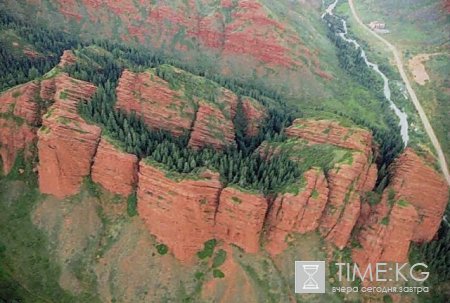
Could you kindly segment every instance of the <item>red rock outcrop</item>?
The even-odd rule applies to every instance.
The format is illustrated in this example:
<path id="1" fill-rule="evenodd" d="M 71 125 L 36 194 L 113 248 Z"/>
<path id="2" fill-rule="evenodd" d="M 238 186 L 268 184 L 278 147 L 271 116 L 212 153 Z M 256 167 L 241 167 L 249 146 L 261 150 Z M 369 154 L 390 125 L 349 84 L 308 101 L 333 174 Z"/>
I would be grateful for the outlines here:
<path id="1" fill-rule="evenodd" d="M 76 63 L 77 58 L 76 57 L 71 50 L 65 50 L 63 53 L 63 54 L 60 59 L 58 66 L 63 67 Z"/>
<path id="2" fill-rule="evenodd" d="M 41 81 L 41 83 L 40 96 L 42 100 L 52 100 L 56 92 L 56 87 L 55 83 L 56 83 L 53 78 L 49 79 L 46 79 Z"/>
<path id="3" fill-rule="evenodd" d="M 137 182 L 138 159 L 135 155 L 126 153 L 121 151 L 112 144 L 104 137 L 101 138 L 95 157 L 91 175 L 93 181 L 98 183 L 111 192 L 125 196 L 127 196 L 131 194 Z"/>
<path id="4" fill-rule="evenodd" d="M 404 200 L 413 205 L 416 209 L 420 219 L 414 231 L 413 241 L 418 242 L 430 241 L 435 235 L 438 229 L 449 198 L 448 186 L 443 178 L 433 168 L 429 166 L 411 149 L 407 148 L 403 154 L 396 160 L 392 168 L 393 174 L 390 184 L 391 188 L 395 191 L 397 200 Z"/>
<path id="5" fill-rule="evenodd" d="M 31 125 L 35 125 L 39 120 L 39 106 L 38 101 L 36 98 L 39 93 L 39 84 L 33 81 L 22 85 L 17 86 L 7 91 L 0 95 L 0 112 L 2 116 L 11 115 L 15 116 L 24 120 L 27 124 Z"/>
<path id="6" fill-rule="evenodd" d="M 307 140 L 312 143 L 319 144 L 329 144 L 348 149 L 358 150 L 367 153 L 371 152 L 372 148 L 372 136 L 370 132 L 366 130 L 358 128 L 350 128 L 342 126 L 337 121 L 324 120 L 302 119 L 296 119 L 291 126 L 286 130 L 286 134 L 291 137 L 301 138 Z"/>
<path id="7" fill-rule="evenodd" d="M 17 124 L 14 120 L 7 119 L 0 117 L 0 155 L 3 165 L 3 173 L 8 174 L 11 170 L 13 166 L 19 151 L 23 150 L 25 151 L 24 156 L 30 156 L 30 151 L 28 148 L 35 142 L 36 138 L 36 129 L 33 128 L 26 124 Z"/>
<path id="8" fill-rule="evenodd" d="M 230 118 L 225 117 L 220 108 L 211 103 L 203 102 L 199 102 L 199 108 L 198 110 L 189 142 L 189 146 L 196 149 L 203 147 L 210 146 L 216 149 L 222 149 L 226 146 L 235 144 L 235 134 L 233 122 Z"/>
<path id="9" fill-rule="evenodd" d="M 328 198 L 328 188 L 327 181 L 322 171 L 314 169 L 311 169 L 304 174 L 304 179 L 306 179 L 306 183 L 305 187 L 300 189 L 300 193 L 296 194 L 286 193 L 278 196 L 274 201 L 269 211 L 266 225 L 268 226 L 266 250 L 273 255 L 280 253 L 287 247 L 287 236 L 291 233 L 296 232 L 301 234 L 315 230 L 319 225 L 320 220 Z"/>
<path id="10" fill-rule="evenodd" d="M 116 107 L 129 112 L 133 111 L 143 118 L 146 124 L 153 128 L 165 130 L 170 132 L 177 137 L 190 129 L 194 119 L 194 103 L 188 100 L 182 96 L 181 92 L 171 89 L 169 83 L 150 72 L 134 73 L 125 69 L 119 81 L 117 92 L 117 100 Z"/>
<path id="11" fill-rule="evenodd" d="M 351 163 L 344 163 L 338 164 L 332 169 L 328 173 L 329 196 L 327 205 L 321 221 L 319 230 L 324 237 L 341 249 L 346 246 L 351 234 L 360 214 L 361 205 L 361 201 L 360 197 L 366 188 L 373 189 L 375 179 L 369 186 L 366 182 L 371 167 L 368 155 L 361 152 L 354 152 L 352 155 L 353 158 Z"/>
<path id="12" fill-rule="evenodd" d="M 407 262 L 409 246 L 412 241 L 419 242 L 430 241 L 436 233 L 442 218 L 448 198 L 448 188 L 444 180 L 435 170 L 430 167 L 417 155 L 411 149 L 407 148 L 400 157 L 396 159 L 390 170 L 392 175 L 390 184 L 384 191 L 381 202 L 373 207 L 365 222 L 362 222 L 360 231 L 357 238 L 362 248 L 353 250 L 353 259 L 362 267 L 378 262 Z"/>
<path id="13" fill-rule="evenodd" d="M 232 243 L 240 247 L 250 253 L 255 253 L 259 251 L 260 241 L 260 236 L 262 231 L 266 213 L 268 208 L 268 203 L 264 196 L 260 194 L 256 194 L 245 192 L 235 188 L 227 187 L 221 193 L 216 219 L 215 233 L 217 238 L 221 239 L 228 243 Z"/>
<path id="14" fill-rule="evenodd" d="M 397 263 L 407 262 L 410 243 L 413 237 L 414 230 L 418 219 L 418 215 L 415 209 L 412 205 L 401 205 L 397 203 L 390 210 L 386 207 L 387 199 L 385 196 L 382 203 L 385 205 L 372 215 L 369 222 L 362 226 L 362 229 L 358 236 L 358 240 L 362 248 L 353 249 L 352 254 L 352 258 L 362 270 L 365 270 L 370 263 L 373 267 L 378 262 L 399 262 Z"/>
<path id="15" fill-rule="evenodd" d="M 259 129 L 266 117 L 266 112 L 263 105 L 253 99 L 247 97 L 243 97 L 242 104 L 244 114 L 246 118 L 247 122 L 246 134 L 249 136 L 255 136 L 259 133 Z"/>
<path id="16" fill-rule="evenodd" d="M 39 169 L 39 187 L 41 192 L 61 198 L 78 193 L 84 177 L 89 176 L 92 161 L 96 151 L 101 131 L 99 127 L 86 123 L 77 113 L 77 103 L 89 100 L 96 90 L 95 86 L 89 83 L 71 78 L 64 73 L 52 79 L 56 87 L 55 91 L 54 102 L 43 119 L 43 125 L 38 133 Z"/>
<path id="17" fill-rule="evenodd" d="M 40 117 L 40 108 L 36 97 L 39 93 L 39 85 L 35 82 L 30 82 L 13 88 L 0 95 L 0 155 L 3 165 L 3 173 L 8 174 L 14 164 L 16 158 L 19 151 L 23 150 L 25 158 L 31 155 L 29 149 L 35 141 L 36 137 L 36 130 L 35 126 L 39 123 Z"/>
<path id="18" fill-rule="evenodd" d="M 164 171 L 141 161 L 139 170 L 138 197 L 138 212 L 151 233 L 156 236 L 158 240 L 166 244 L 176 257 L 183 261 L 189 261 L 198 251 L 202 250 L 204 242 L 214 237 L 214 221 L 220 193 L 222 187 L 217 173 L 206 171 L 200 174 L 199 179 L 185 179 L 178 181 L 167 177 Z"/>
<path id="19" fill-rule="evenodd" d="M 377 170 L 375 165 L 371 163 L 373 156 L 373 150 L 372 136 L 369 131 L 363 129 L 343 127 L 336 121 L 304 119 L 296 119 L 291 127 L 286 130 L 286 134 L 290 137 L 299 138 L 307 141 L 311 144 L 328 144 L 347 149 L 353 150 L 352 157 L 343 163 L 338 163 L 328 172 L 327 176 L 329 191 L 328 201 L 321 219 L 319 230 L 326 239 L 334 244 L 340 249 L 346 246 L 352 231 L 360 215 L 361 207 L 361 195 L 368 191 L 371 191 L 375 185 L 377 174 Z"/>

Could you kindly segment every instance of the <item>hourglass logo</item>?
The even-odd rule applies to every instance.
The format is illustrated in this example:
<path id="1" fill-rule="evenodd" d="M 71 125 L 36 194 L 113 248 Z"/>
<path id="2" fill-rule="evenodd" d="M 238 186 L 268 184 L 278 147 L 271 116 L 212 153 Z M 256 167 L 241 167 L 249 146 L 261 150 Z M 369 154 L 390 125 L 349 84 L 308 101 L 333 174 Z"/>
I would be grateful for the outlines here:
<path id="1" fill-rule="evenodd" d="M 295 261 L 295 293 L 325 293 L 325 261 Z"/>

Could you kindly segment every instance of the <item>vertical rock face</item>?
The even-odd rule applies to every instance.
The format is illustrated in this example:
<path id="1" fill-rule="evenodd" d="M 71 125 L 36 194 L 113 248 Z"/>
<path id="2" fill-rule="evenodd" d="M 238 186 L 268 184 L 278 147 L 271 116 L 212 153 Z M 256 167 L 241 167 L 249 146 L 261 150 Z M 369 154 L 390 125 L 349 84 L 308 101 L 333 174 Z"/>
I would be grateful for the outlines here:
<path id="1" fill-rule="evenodd" d="M 106 189 L 114 193 L 126 196 L 131 194 L 137 181 L 138 159 L 135 155 L 129 154 L 121 151 L 110 143 L 106 138 L 102 137 L 97 150 L 92 168 L 92 180 L 102 185 Z"/>
<path id="2" fill-rule="evenodd" d="M 176 257 L 183 261 L 188 261 L 202 248 L 205 241 L 214 238 L 214 219 L 222 186 L 219 180 L 219 174 L 208 171 L 201 173 L 198 180 L 185 179 L 180 181 L 169 179 L 163 170 L 154 167 L 141 161 L 140 165 L 138 189 L 138 209 L 139 215 L 144 221 L 150 232 L 167 245 Z"/>
<path id="3" fill-rule="evenodd" d="M 134 112 L 143 117 L 145 123 L 151 127 L 168 131 L 174 135 L 179 136 L 187 132 L 192 131 L 189 146 L 195 148 L 210 146 L 217 149 L 221 149 L 228 145 L 234 144 L 234 126 L 232 120 L 236 112 L 237 96 L 232 92 L 224 88 L 214 87 L 215 101 L 198 101 L 196 96 L 192 96 L 192 87 L 186 88 L 187 85 L 206 85 L 205 90 L 212 90 L 211 84 L 199 83 L 198 77 L 171 67 L 167 67 L 168 71 L 173 74 L 175 85 L 171 85 L 152 72 L 135 73 L 125 70 L 119 81 L 117 92 L 118 101 L 116 106 L 128 112 Z M 197 114 L 194 112 L 198 108 Z"/>
<path id="4" fill-rule="evenodd" d="M 324 237 L 341 249 L 345 247 L 350 237 L 351 232 L 356 223 L 360 214 L 360 209 L 361 205 L 360 196 L 363 192 L 365 183 L 370 167 L 370 163 L 366 155 L 361 152 L 354 152 L 351 163 L 343 164 L 339 164 L 332 169 L 328 174 L 329 193 L 328 202 L 322 218 L 319 230 Z M 374 184 L 370 185 L 373 189 Z"/>
<path id="5" fill-rule="evenodd" d="M 234 126 L 230 117 L 226 117 L 221 110 L 216 105 L 205 102 L 200 102 L 199 107 L 194 124 L 189 143 L 189 146 L 193 148 L 198 148 L 210 146 L 216 149 L 222 149 L 227 146 L 235 144 L 234 140 L 235 136 Z"/>
<path id="6" fill-rule="evenodd" d="M 39 118 L 40 111 L 37 97 L 39 93 L 39 85 L 33 81 L 9 90 L 0 95 L 0 156 L 3 163 L 3 171 L 5 174 L 9 173 L 15 161 L 17 154 L 20 150 L 25 150 L 25 156 L 29 155 L 28 149 L 36 139 L 36 130 L 35 126 L 39 123 L 40 117 Z"/>
<path id="7" fill-rule="evenodd" d="M 243 97 L 242 103 L 244 114 L 247 120 L 247 124 L 246 133 L 249 136 L 256 136 L 259 132 L 259 130 L 266 117 L 266 112 L 262 104 L 258 103 L 257 101 L 247 97 Z"/>
<path id="8" fill-rule="evenodd" d="M 169 83 L 150 72 L 134 73 L 125 69 L 119 81 L 117 92 L 117 108 L 130 112 L 134 111 L 143 118 L 146 124 L 153 128 L 165 130 L 170 132 L 177 137 L 190 129 L 194 119 L 194 103 L 184 98 L 181 93 L 175 90 L 171 89 Z"/>
<path id="9" fill-rule="evenodd" d="M 54 102 L 43 119 L 43 125 L 38 133 L 39 140 L 38 144 L 39 158 L 39 187 L 41 192 L 54 195 L 60 198 L 77 193 L 84 177 L 89 175 L 92 161 L 100 138 L 101 131 L 99 127 L 87 124 L 77 113 L 76 107 L 78 102 L 84 102 L 91 98 L 96 89 L 94 85 L 86 82 L 73 79 L 62 73 L 53 79 L 55 88 Z"/>
<path id="10" fill-rule="evenodd" d="M 328 194 L 328 188 L 327 181 L 322 171 L 313 169 L 306 172 L 304 175 L 306 182 L 305 188 L 302 188 L 300 193 L 296 194 L 287 193 L 278 196 L 274 201 L 267 217 L 267 224 L 268 228 L 266 250 L 272 254 L 277 254 L 282 252 L 287 246 L 286 238 L 291 232 L 304 233 L 309 232 L 314 230 L 318 227 L 322 213 L 327 202 Z"/>
<path id="11" fill-rule="evenodd" d="M 418 242 L 430 241 L 434 236 L 440 224 L 448 198 L 448 188 L 443 178 L 409 148 L 394 162 L 391 168 L 391 183 L 384 191 L 381 202 L 372 209 L 370 214 L 362 224 L 358 239 L 362 248 L 353 250 L 353 258 L 359 265 L 364 266 L 381 261 L 386 262 L 406 262 L 408 258 L 408 251 L 411 241 Z"/>
<path id="12" fill-rule="evenodd" d="M 369 264 L 373 265 L 378 262 L 407 262 L 408 258 L 408 252 L 418 218 L 418 214 L 413 206 L 409 204 L 401 204 L 395 203 L 392 207 L 388 199 L 388 190 L 383 195 L 382 201 L 375 208 L 371 214 L 368 221 L 361 226 L 361 231 L 358 235 L 357 239 L 362 248 L 357 248 L 352 251 L 353 260 L 364 270 Z"/>
<path id="13" fill-rule="evenodd" d="M 429 166 L 417 155 L 409 147 L 395 162 L 393 169 L 393 177 L 391 181 L 391 185 L 396 194 L 396 200 L 404 200 L 413 205 L 416 209 L 420 219 L 414 231 L 413 241 L 418 242 L 431 241 L 439 227 L 448 199 L 448 187 L 445 181 L 434 169 Z"/>
<path id="14" fill-rule="evenodd" d="M 259 242 L 268 206 L 267 201 L 263 195 L 247 193 L 231 187 L 227 187 L 221 192 L 218 210 L 216 218 L 216 224 L 215 231 L 218 238 L 230 243 L 237 245 L 247 252 L 254 253 L 259 251 Z"/>
<path id="15" fill-rule="evenodd" d="M 25 156 L 29 155 L 29 151 L 26 149 L 36 140 L 36 130 L 33 128 L 25 124 L 20 125 L 11 120 L 0 117 L 0 155 L 3 165 L 3 173 L 8 174 L 11 170 L 13 166 L 19 151 L 25 149 Z"/>
<path id="16" fill-rule="evenodd" d="M 327 177 L 329 192 L 325 209 L 320 222 L 319 230 L 326 239 L 334 244 L 340 249 L 345 247 L 350 237 L 352 231 L 360 215 L 361 209 L 361 195 L 368 191 L 371 191 L 375 185 L 377 174 L 377 169 L 375 165 L 371 163 L 373 156 L 372 136 L 370 132 L 362 129 L 345 127 L 334 121 L 302 119 L 296 119 L 291 127 L 286 130 L 286 134 L 290 137 L 299 138 L 307 141 L 311 144 L 329 144 L 338 147 L 353 150 L 351 159 L 343 163 L 338 163 L 328 172 Z"/>

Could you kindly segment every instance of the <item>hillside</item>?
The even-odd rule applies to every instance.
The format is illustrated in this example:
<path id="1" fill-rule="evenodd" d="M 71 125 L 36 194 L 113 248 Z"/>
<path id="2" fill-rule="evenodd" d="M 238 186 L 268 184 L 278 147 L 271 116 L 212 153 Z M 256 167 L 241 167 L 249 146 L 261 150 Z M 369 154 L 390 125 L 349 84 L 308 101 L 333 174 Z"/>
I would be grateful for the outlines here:
<path id="1" fill-rule="evenodd" d="M 370 132 L 357 126 L 330 120 L 301 118 L 280 100 L 276 101 L 263 92 L 240 86 L 240 93 L 250 92 L 254 97 L 241 95 L 212 81 L 167 64 L 151 67 L 137 66 L 135 56 L 124 56 L 120 66 L 108 50 L 95 45 L 84 48 L 64 52 L 60 63 L 47 74 L 28 83 L 11 88 L 1 95 L 3 106 L 1 120 L 11 124 L 2 128 L 2 157 L 6 176 L 2 178 L 2 220 L 9 221 L 20 211 L 15 201 L 20 201 L 25 215 L 11 225 L 4 225 L 6 238 L 2 240 L 2 280 L 5 290 L 2 294 L 20 299 L 37 296 L 50 300 L 63 297 L 70 302 L 98 301 L 183 300 L 198 302 L 216 300 L 227 302 L 234 296 L 245 296 L 250 302 L 287 302 L 296 296 L 285 281 L 292 278 L 292 272 L 283 270 L 298 256 L 336 256 L 329 259 L 352 256 L 361 265 L 382 260 L 407 262 L 410 243 L 430 241 L 438 229 L 448 198 L 448 191 L 443 178 L 410 148 L 389 167 L 391 182 L 386 178 L 377 185 L 378 159 L 386 167 L 386 159 L 378 155 L 378 145 Z M 13 241 L 22 232 L 37 249 L 27 253 L 24 244 Z M 12 129 L 26 125 L 32 135 L 28 140 Z M 406 216 L 408 220 L 409 237 L 399 240 Z M 214 113 L 220 115 L 220 132 L 215 132 Z M 154 286 L 156 274 L 164 287 L 163 292 Z M 249 114 L 259 111 L 265 111 L 264 120 Z M 360 256 L 361 247 L 371 252 L 366 259 Z M 378 247 L 373 248 L 369 237 L 377 237 Z M 403 253 L 387 254 L 392 245 Z M 27 255 L 43 261 L 31 263 L 25 259 Z M 215 110 L 205 115 L 201 114 L 203 106 Z M 166 124 L 157 122 L 160 115 L 165 115 Z M 372 235 L 372 228 L 380 229 L 378 234 Z M 366 223 L 376 225 L 365 230 Z M 249 132 L 248 124 L 257 130 Z M 163 107 L 157 100 L 166 100 Z M 177 272 L 178 279 L 170 279 Z"/>
<path id="2" fill-rule="evenodd" d="M 320 5 L 315 1 L 174 1 L 64 1 L 16 1 L 2 4 L 0 23 L 1 66 L 0 85 L 0 279 L 0 302 L 270 302 L 321 302 L 431 300 L 446 302 L 450 268 L 448 257 L 450 230 L 442 219 L 448 207 L 449 188 L 436 167 L 433 153 L 429 151 L 419 125 L 409 132 L 412 140 L 404 146 L 397 118 L 388 101 L 383 80 L 361 58 L 359 51 L 338 37 L 343 28 L 332 15 L 320 20 Z M 360 285 L 362 281 L 338 281 L 334 262 L 353 262 L 362 267 L 379 262 L 427 262 L 431 278 L 422 285 L 433 288 L 430 294 L 332 294 L 331 287 Z M 327 293 L 302 296 L 293 291 L 295 260 L 326 260 Z M 395 103 L 402 97 L 400 89 L 391 86 Z M 386 64 L 382 69 L 392 80 L 396 77 Z M 396 282 L 387 286 L 404 286 L 410 283 Z M 51 28 L 43 20 L 52 16 Z"/>
<path id="3" fill-rule="evenodd" d="M 8 1 L 3 4 L 17 15 L 28 17 L 37 17 L 51 27 L 61 30 L 66 30 L 83 38 L 97 38 L 101 36 L 117 42 L 124 42 L 147 47 L 189 61 L 191 65 L 222 74 L 251 79 L 255 76 L 280 89 L 317 95 L 321 95 L 325 83 L 332 78 L 333 61 L 328 57 L 332 54 L 329 43 L 325 37 L 325 30 L 319 21 L 321 1 L 307 1 L 296 4 L 283 1 L 171 1 L 170 4 L 163 1 L 148 2 L 127 0 L 123 1 L 24 1 Z M 294 80 L 300 77 L 310 88 L 309 92 L 304 91 L 305 87 Z"/>

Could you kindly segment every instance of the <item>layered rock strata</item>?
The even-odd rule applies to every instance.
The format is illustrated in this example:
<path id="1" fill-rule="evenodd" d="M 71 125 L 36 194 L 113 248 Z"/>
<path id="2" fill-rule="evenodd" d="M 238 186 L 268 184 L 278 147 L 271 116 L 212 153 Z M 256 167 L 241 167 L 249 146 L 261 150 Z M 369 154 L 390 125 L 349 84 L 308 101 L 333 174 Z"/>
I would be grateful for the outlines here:
<path id="1" fill-rule="evenodd" d="M 243 111 L 247 121 L 247 126 L 245 131 L 248 136 L 254 136 L 258 135 L 260 128 L 264 121 L 267 115 L 266 111 L 263 105 L 259 103 L 255 100 L 247 97 L 243 97 L 242 103 Z"/>
<path id="2" fill-rule="evenodd" d="M 30 147 L 35 143 L 36 137 L 36 126 L 40 121 L 40 108 L 36 96 L 39 96 L 39 86 L 37 82 L 31 82 L 15 87 L 5 92 L 0 95 L 0 155 L 3 165 L 3 173 L 7 174 L 11 171 L 17 156 L 20 151 L 24 151 L 24 157 L 30 156 Z"/>
<path id="3" fill-rule="evenodd" d="M 260 238 L 262 231 L 268 206 L 268 202 L 263 195 L 259 194 L 248 193 L 232 187 L 227 187 L 221 192 L 216 220 L 215 232 L 217 237 L 224 240 L 229 243 L 232 243 L 251 253 L 255 253 L 259 251 L 260 242 Z"/>
<path id="4" fill-rule="evenodd" d="M 214 228 L 216 211 L 222 186 L 219 180 L 219 174 L 204 170 L 197 178 L 178 180 L 169 178 L 164 171 L 142 161 L 140 164 L 138 189 L 137 193 L 138 199 L 138 213 L 151 233 L 160 241 L 167 245 L 173 254 L 179 259 L 185 261 L 190 260 L 196 253 L 202 249 L 204 242 L 214 238 Z"/>
<path id="5" fill-rule="evenodd" d="M 117 91 L 117 100 L 116 107 L 127 112 L 133 112 L 142 117 L 146 124 L 155 129 L 160 129 L 171 132 L 174 136 L 180 136 L 190 129 L 195 117 L 195 106 L 194 102 L 184 98 L 181 92 L 171 89 L 169 83 L 151 72 L 137 73 L 125 70 L 119 80 Z"/>
<path id="6" fill-rule="evenodd" d="M 276 254 L 280 253 L 287 248 L 288 239 L 286 238 L 292 233 L 304 233 L 313 231 L 319 226 L 320 220 L 328 199 L 328 183 L 322 171 L 316 169 L 312 169 L 304 173 L 305 185 L 299 189 L 300 193 L 295 194 L 291 193 L 280 194 L 274 201 L 270 210 L 267 220 L 268 231 L 267 234 L 267 243 L 265 247 L 268 252 L 272 254 Z"/>
<path id="7" fill-rule="evenodd" d="M 112 144 L 104 137 L 101 138 L 95 157 L 91 175 L 93 181 L 98 183 L 111 192 L 125 196 L 129 195 L 132 193 L 137 181 L 138 159 L 135 155 L 123 152 Z"/>
<path id="8" fill-rule="evenodd" d="M 222 149 L 227 146 L 235 144 L 235 132 L 233 123 L 231 119 L 225 117 L 220 108 L 213 104 L 205 102 L 200 102 L 198 110 L 189 141 L 189 147 L 196 149 L 203 147 L 211 146 L 215 149 Z"/>
<path id="9" fill-rule="evenodd" d="M 420 243 L 432 240 L 440 225 L 448 199 L 448 188 L 443 178 L 421 158 L 408 147 L 390 168 L 391 178 L 390 185 L 385 189 L 380 203 L 370 209 L 365 221 L 361 222 L 361 230 L 357 237 L 362 248 L 353 250 L 353 258 L 362 268 L 377 262 L 407 262 L 410 243 L 415 242 Z"/>
<path id="10" fill-rule="evenodd" d="M 43 125 L 38 133 L 39 173 L 39 187 L 41 192 L 61 198 L 75 194 L 79 191 L 83 178 L 89 176 L 93 159 L 100 137 L 101 131 L 99 127 L 86 123 L 77 113 L 77 103 L 82 102 L 87 102 L 95 92 L 96 87 L 89 83 L 71 78 L 64 73 L 53 78 L 55 88 L 54 103 L 43 117 Z"/>

